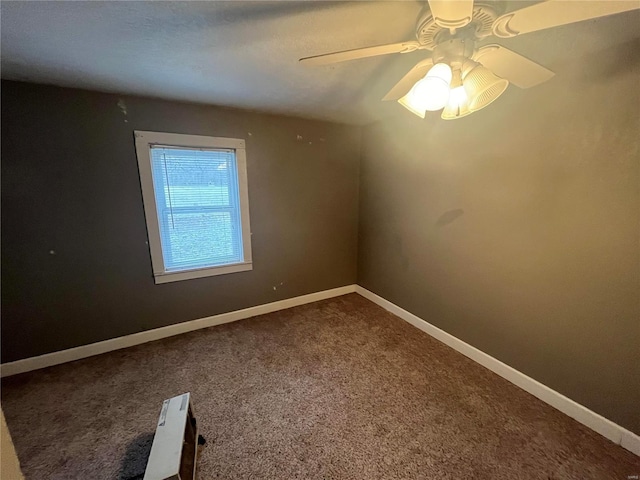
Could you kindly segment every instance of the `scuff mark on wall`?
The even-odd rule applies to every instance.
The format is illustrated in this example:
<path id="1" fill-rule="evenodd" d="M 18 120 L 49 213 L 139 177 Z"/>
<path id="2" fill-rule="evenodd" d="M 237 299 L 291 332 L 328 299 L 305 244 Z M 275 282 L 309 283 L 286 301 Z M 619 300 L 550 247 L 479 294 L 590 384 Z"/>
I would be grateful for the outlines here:
<path id="1" fill-rule="evenodd" d="M 126 104 L 124 100 L 123 99 L 119 99 L 117 103 L 117 105 L 123 114 L 126 117 L 128 113 Z M 124 121 L 126 123 L 128 123 L 128 121 L 125 117 Z"/>

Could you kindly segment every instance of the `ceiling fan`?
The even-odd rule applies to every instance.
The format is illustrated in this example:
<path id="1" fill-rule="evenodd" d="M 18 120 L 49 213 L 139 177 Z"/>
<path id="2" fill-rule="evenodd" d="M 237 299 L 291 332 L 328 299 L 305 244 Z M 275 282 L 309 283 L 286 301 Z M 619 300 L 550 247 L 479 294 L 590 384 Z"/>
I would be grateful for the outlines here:
<path id="1" fill-rule="evenodd" d="M 610 15 L 640 8 L 639 0 L 612 1 L 569 1 L 547 0 L 500 16 L 499 4 L 478 0 L 428 0 L 429 7 L 418 20 L 416 31 L 417 39 L 399 43 L 355 49 L 302 58 L 299 62 L 309 65 L 322 65 L 394 53 L 407 53 L 419 50 L 431 51 L 431 56 L 415 65 L 381 100 L 396 100 L 408 110 L 422 118 L 430 111 L 442 110 L 441 119 L 460 118 L 483 108 L 498 98 L 511 83 L 521 88 L 530 88 L 550 79 L 555 73 L 521 55 L 498 44 L 491 44 L 478 47 L 476 43 L 492 35 L 502 38 L 507 38 L 549 28 Z"/>

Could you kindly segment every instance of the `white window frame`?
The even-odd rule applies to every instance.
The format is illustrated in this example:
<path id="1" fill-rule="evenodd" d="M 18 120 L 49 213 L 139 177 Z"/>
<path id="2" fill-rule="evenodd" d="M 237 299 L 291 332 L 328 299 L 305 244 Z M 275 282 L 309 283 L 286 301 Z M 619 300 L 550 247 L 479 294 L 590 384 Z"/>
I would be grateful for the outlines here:
<path id="1" fill-rule="evenodd" d="M 142 190 L 143 199 L 154 278 L 156 284 L 252 270 L 251 237 L 249 212 L 245 141 L 244 139 L 227 138 L 145 131 L 134 131 L 135 143 Z M 153 145 L 192 148 L 208 148 L 231 149 L 235 151 L 238 183 L 242 232 L 243 262 L 232 264 L 177 271 L 167 271 L 164 262 L 153 180 L 150 151 Z"/>

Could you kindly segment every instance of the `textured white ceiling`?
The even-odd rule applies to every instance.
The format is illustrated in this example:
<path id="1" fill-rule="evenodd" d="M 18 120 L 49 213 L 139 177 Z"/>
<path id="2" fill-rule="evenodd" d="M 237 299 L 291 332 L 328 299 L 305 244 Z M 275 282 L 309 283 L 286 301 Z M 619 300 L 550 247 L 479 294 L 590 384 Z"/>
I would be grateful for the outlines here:
<path id="1" fill-rule="evenodd" d="M 379 100 L 410 67 L 428 54 L 423 52 L 366 59 L 329 66 L 306 67 L 297 63 L 300 57 L 334 51 L 413 39 L 415 23 L 426 2 L 412 1 L 382 2 L 328 2 L 322 1 L 282 2 L 115 2 L 53 2 L 1 1 L 2 78 L 230 106 L 359 124 L 368 123 L 401 108 L 394 102 L 383 104 Z M 499 41 L 560 73 L 565 63 L 627 44 L 640 36 L 638 11 Z M 519 8 L 525 4 L 511 2 L 506 9 Z"/>

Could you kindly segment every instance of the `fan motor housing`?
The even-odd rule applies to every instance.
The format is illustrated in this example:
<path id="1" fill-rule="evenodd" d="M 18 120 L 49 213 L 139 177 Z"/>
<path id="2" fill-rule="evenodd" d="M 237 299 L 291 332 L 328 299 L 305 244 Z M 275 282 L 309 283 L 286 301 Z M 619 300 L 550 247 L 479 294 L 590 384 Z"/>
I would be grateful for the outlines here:
<path id="1" fill-rule="evenodd" d="M 435 50 L 438 45 L 449 37 L 470 37 L 476 40 L 491 35 L 493 22 L 498 18 L 498 10 L 494 4 L 476 2 L 474 6 L 472 20 L 468 25 L 460 29 L 452 31 L 443 28 L 437 25 L 430 10 L 428 10 L 422 15 L 418 21 L 416 29 L 416 36 L 419 43 L 428 49 Z"/>

